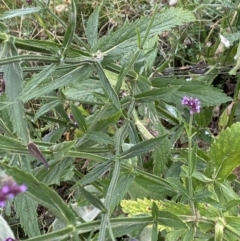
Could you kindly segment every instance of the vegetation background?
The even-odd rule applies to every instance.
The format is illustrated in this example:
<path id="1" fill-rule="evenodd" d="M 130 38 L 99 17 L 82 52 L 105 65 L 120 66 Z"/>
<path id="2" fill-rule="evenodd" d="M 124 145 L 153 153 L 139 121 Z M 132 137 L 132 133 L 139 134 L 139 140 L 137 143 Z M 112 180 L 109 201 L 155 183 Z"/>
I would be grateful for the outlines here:
<path id="1" fill-rule="evenodd" d="M 239 73 L 240 66 L 239 1 L 222 0 L 134 1 L 27 0 L 0 0 L 0 92 L 0 135 L 1 177 L 10 176 L 18 183 L 26 185 L 28 190 L 7 203 L 1 210 L 0 223 L 0 240 L 75 240 L 132 240 L 151 241 L 200 240 L 207 241 L 240 240 L 239 195 L 240 136 Z M 183 98 L 193 98 L 194 103 L 201 103 L 200 113 L 190 114 L 188 105 L 182 104 Z"/>

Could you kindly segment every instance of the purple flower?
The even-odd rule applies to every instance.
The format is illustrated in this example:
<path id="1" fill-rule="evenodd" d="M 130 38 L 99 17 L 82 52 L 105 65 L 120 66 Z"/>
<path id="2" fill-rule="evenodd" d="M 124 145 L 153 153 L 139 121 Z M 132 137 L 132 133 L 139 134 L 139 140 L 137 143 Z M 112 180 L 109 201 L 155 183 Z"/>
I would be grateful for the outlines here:
<path id="1" fill-rule="evenodd" d="M 195 99 L 192 97 L 188 98 L 190 97 L 184 96 L 181 103 L 182 103 L 182 105 L 190 106 L 190 114 L 199 113 L 200 111 L 200 102 L 196 97 Z"/>
<path id="2" fill-rule="evenodd" d="M 32 0 L 26 0 L 26 1 L 30 6 L 32 4 Z"/>
<path id="3" fill-rule="evenodd" d="M 10 237 L 4 240 L 5 241 L 15 241 L 17 240 Z"/>
<path id="4" fill-rule="evenodd" d="M 10 177 L 8 177 L 3 180 L 0 188 L 0 207 L 4 207 L 6 203 L 7 199 L 12 199 L 17 195 L 20 193 L 26 192 L 27 188 L 27 186 L 23 184 L 24 185 L 19 185 Z"/>

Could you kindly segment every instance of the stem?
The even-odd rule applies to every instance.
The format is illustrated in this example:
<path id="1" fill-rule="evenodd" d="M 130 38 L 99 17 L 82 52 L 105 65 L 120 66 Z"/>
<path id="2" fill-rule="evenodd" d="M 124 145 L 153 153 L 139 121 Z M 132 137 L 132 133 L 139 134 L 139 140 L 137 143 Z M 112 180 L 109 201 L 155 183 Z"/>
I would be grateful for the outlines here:
<path id="1" fill-rule="evenodd" d="M 188 141 L 188 146 L 189 144 L 188 153 L 188 188 L 190 199 L 190 203 L 193 215 L 197 216 L 197 211 L 196 213 L 195 205 L 193 201 L 193 193 L 192 176 L 193 168 L 192 151 L 192 130 L 193 116 L 191 113 L 190 118 L 189 124 Z"/>

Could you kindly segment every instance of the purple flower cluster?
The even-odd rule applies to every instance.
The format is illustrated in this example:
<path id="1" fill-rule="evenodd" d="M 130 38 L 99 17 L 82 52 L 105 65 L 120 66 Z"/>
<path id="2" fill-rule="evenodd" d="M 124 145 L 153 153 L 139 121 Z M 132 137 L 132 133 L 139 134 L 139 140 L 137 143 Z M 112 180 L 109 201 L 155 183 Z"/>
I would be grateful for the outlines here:
<path id="1" fill-rule="evenodd" d="M 190 114 L 199 113 L 200 111 L 200 102 L 196 97 L 195 99 L 192 97 L 188 98 L 190 97 L 184 96 L 181 103 L 182 103 L 182 105 L 190 106 Z"/>
<path id="2" fill-rule="evenodd" d="M 17 240 L 12 238 L 8 238 L 3 241 L 17 241 Z"/>
<path id="3" fill-rule="evenodd" d="M 17 195 L 20 193 L 26 192 L 27 188 L 27 186 L 23 184 L 24 185 L 19 185 L 11 178 L 9 177 L 3 180 L 2 181 L 0 191 L 0 207 L 4 207 L 6 203 L 7 199 L 12 199 Z"/>

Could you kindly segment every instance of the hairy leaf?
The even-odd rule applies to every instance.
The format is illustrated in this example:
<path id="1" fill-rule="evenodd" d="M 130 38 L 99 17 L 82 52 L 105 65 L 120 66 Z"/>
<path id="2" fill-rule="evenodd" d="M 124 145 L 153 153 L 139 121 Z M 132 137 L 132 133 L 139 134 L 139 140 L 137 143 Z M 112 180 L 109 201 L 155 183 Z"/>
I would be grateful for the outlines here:
<path id="1" fill-rule="evenodd" d="M 61 88 L 70 84 L 74 82 L 81 81 L 82 81 L 89 77 L 92 72 L 92 69 L 90 65 L 85 65 L 87 66 L 79 67 L 78 67 L 74 69 L 69 72 L 58 78 L 52 82 L 52 81 L 39 86 L 33 90 L 28 94 L 23 93 L 21 96 L 21 99 L 25 102 L 31 99 L 33 99 L 41 96 L 52 91 L 53 90 Z"/>
<path id="2" fill-rule="evenodd" d="M 141 38 L 143 38 L 145 34 L 150 21 L 151 21 L 151 16 L 144 17 L 137 20 L 132 23 L 124 25 L 123 27 L 116 31 L 111 33 L 108 35 L 100 39 L 93 48 L 93 52 L 97 52 L 99 50 L 102 52 L 108 52 L 108 55 L 105 57 L 111 57 L 111 55 L 115 57 L 123 55 L 125 53 L 130 52 L 137 47 L 137 38 L 136 29 L 138 29 Z M 170 9 L 164 10 L 157 14 L 154 20 L 152 27 L 148 36 L 150 38 L 155 35 L 159 34 L 164 31 L 169 30 L 174 27 L 181 25 L 185 23 L 194 21 L 195 18 L 192 12 L 188 11 L 178 8 L 172 8 Z"/>
<path id="3" fill-rule="evenodd" d="M 15 182 L 26 184 L 28 188 L 27 192 L 23 195 L 28 195 L 35 200 L 40 204 L 47 208 L 59 219 L 66 225 L 75 225 L 75 223 L 76 219 L 74 213 L 72 211 L 55 191 L 43 183 L 39 182 L 36 178 L 29 174 L 20 170 L 15 167 L 11 167 L 5 164 L 1 164 L 5 171 L 17 181 Z"/>
<path id="4" fill-rule="evenodd" d="M 26 234 L 30 237 L 32 237 L 37 236 L 41 234 L 38 225 L 38 221 L 36 209 L 37 209 L 37 203 L 33 202 L 33 200 L 26 195 L 22 194 L 23 195 L 18 195 L 15 199 L 14 203 L 14 207 L 16 211 L 17 216 L 20 218 L 20 222 Z M 30 217 L 30 221 L 29 219 Z"/>
<path id="5" fill-rule="evenodd" d="M 151 80 L 152 86 L 160 88 L 170 86 L 177 86 L 181 85 L 181 86 L 174 94 L 174 98 L 168 97 L 164 97 L 164 101 L 165 100 L 171 103 L 177 104 L 181 103 L 181 101 L 184 96 L 188 96 L 192 97 L 197 98 L 199 99 L 201 103 L 201 107 L 204 106 L 210 106 L 217 105 L 233 100 L 229 97 L 219 89 L 209 85 L 196 81 L 186 81 L 185 79 L 163 78 L 155 78 Z"/>
<path id="6" fill-rule="evenodd" d="M 210 161 L 209 166 L 205 172 L 209 178 L 213 178 L 222 182 L 229 176 L 236 167 L 240 166 L 240 151 L 239 147 L 240 139 L 240 123 L 236 123 L 231 126 L 232 127 L 222 131 L 214 141 L 211 146 L 209 150 L 208 157 L 209 155 Z"/>
<path id="7" fill-rule="evenodd" d="M 97 41 L 98 31 L 99 15 L 100 7 L 96 7 L 89 17 L 87 22 L 86 31 L 86 35 L 88 42 L 91 45 L 89 46 L 93 46 L 95 45 Z"/>
<path id="8" fill-rule="evenodd" d="M 25 117 L 25 112 L 23 104 L 21 100 L 17 100 L 19 96 L 22 91 L 22 83 L 23 79 L 22 74 L 22 69 L 19 63 L 12 63 L 10 64 L 4 65 L 3 69 L 4 71 L 4 77 L 6 84 L 6 95 L 7 101 L 11 102 L 13 104 L 8 107 L 8 108 L 11 121 L 13 126 L 13 130 L 22 141 L 25 146 L 29 141 L 29 137 L 27 123 Z M 8 57 L 17 56 L 18 54 L 17 50 L 15 47 L 13 38 L 9 38 L 9 41 L 5 42 L 3 56 Z"/>
<path id="9" fill-rule="evenodd" d="M 140 142 L 141 143 L 137 144 L 125 151 L 120 154 L 120 158 L 123 159 L 127 159 L 135 156 L 140 155 L 147 152 L 148 151 L 152 150 L 155 147 L 165 138 L 165 134 L 164 136 L 162 136 L 152 139 Z"/>
<path id="10" fill-rule="evenodd" d="M 10 19 L 16 17 L 23 16 L 29 14 L 37 13 L 41 11 L 42 9 L 38 7 L 29 7 L 27 8 L 17 9 L 6 11 L 2 14 L 0 14 L 0 20 Z"/>

